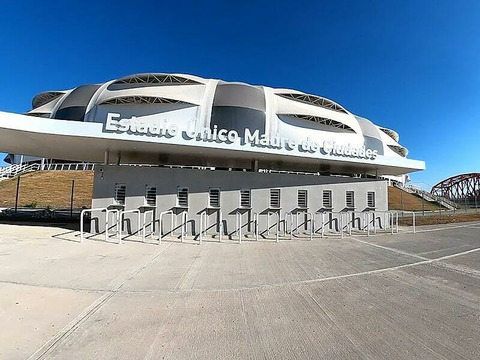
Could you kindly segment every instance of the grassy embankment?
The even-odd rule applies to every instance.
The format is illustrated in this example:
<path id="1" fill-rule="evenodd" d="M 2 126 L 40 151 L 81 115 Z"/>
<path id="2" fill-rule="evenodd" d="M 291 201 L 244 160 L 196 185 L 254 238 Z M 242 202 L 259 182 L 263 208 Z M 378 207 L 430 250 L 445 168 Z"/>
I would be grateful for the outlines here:
<path id="1" fill-rule="evenodd" d="M 422 199 L 418 196 L 406 192 L 400 189 L 393 187 L 388 187 L 389 205 L 389 210 L 415 211 L 420 212 L 424 210 L 428 212 L 434 211 L 438 214 L 427 213 L 427 216 L 416 215 L 416 225 L 427 225 L 444 224 L 465 222 L 476 221 L 480 221 L 480 213 L 465 213 L 461 209 L 456 213 L 446 212 L 444 208 L 435 203 L 428 202 L 424 200 L 422 205 Z M 412 226 L 412 218 L 399 218 L 399 225 Z M 444 212 L 440 212 L 441 209 Z"/>
<path id="2" fill-rule="evenodd" d="M 73 208 L 90 207 L 91 205 L 93 182 L 93 171 L 39 171 L 22 175 L 20 181 L 20 186 L 18 206 L 21 207 L 44 208 L 49 207 L 53 209 L 66 208 L 70 208 L 70 203 L 72 180 L 75 180 Z M 15 206 L 15 199 L 17 182 L 17 178 L 0 181 L 0 207 L 11 207 Z"/>
<path id="3" fill-rule="evenodd" d="M 432 203 L 424 200 L 422 205 L 422 198 L 413 194 L 408 193 L 402 190 L 395 187 L 388 187 L 388 203 L 389 210 L 417 211 L 439 211 L 442 207 L 435 203 Z"/>

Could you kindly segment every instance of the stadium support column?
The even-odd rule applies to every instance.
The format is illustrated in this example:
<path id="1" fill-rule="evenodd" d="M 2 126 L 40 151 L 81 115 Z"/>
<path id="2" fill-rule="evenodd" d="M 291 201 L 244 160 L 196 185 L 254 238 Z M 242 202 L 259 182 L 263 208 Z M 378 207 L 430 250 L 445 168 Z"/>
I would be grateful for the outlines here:
<path id="1" fill-rule="evenodd" d="M 258 172 L 259 170 L 259 164 L 258 160 L 252 160 L 251 167 L 252 171 L 254 172 Z"/>
<path id="2" fill-rule="evenodd" d="M 109 163 L 109 155 L 110 155 L 108 150 L 106 150 L 104 154 L 104 165 L 108 165 Z"/>

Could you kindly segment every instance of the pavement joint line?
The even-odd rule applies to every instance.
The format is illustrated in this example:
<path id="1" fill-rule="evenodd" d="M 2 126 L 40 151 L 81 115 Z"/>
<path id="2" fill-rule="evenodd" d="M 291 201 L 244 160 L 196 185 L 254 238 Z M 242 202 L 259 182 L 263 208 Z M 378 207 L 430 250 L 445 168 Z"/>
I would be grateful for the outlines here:
<path id="1" fill-rule="evenodd" d="M 471 245 L 465 244 L 463 245 L 451 247 L 446 248 L 437 250 L 428 251 L 420 253 L 419 254 L 420 256 L 430 254 L 436 253 L 448 250 L 462 248 L 468 247 Z"/>
<path id="2" fill-rule="evenodd" d="M 61 330 L 57 333 L 49 340 L 32 354 L 27 360 L 40 359 L 57 346 L 63 340 L 76 330 L 81 324 L 81 323 L 87 319 L 95 312 L 107 301 L 117 293 L 113 291 L 108 292 L 96 300 L 89 306 L 83 310 L 83 311 Z"/>
<path id="3" fill-rule="evenodd" d="M 430 260 L 430 258 L 424 257 L 420 255 L 407 252 L 393 248 L 380 245 L 376 244 L 353 237 L 350 237 L 350 239 L 364 244 L 385 250 L 391 251 L 400 254 L 416 258 L 422 260 Z"/>
<path id="4" fill-rule="evenodd" d="M 324 282 L 368 275 L 388 272 L 421 265 L 434 263 L 464 255 L 480 251 L 480 247 L 474 249 L 441 257 L 440 258 L 428 259 L 416 262 L 384 268 L 371 270 L 362 272 L 321 278 L 295 281 L 273 284 L 266 284 L 254 286 L 246 286 L 237 288 L 221 289 L 201 289 L 197 288 L 176 290 L 127 290 L 121 292 L 127 294 L 144 293 L 167 293 L 171 294 L 178 293 L 209 292 L 227 292 L 242 291 L 277 288 L 279 287 L 300 285 Z"/>
<path id="5" fill-rule="evenodd" d="M 393 248 L 388 247 L 372 243 L 351 237 L 351 239 L 368 245 L 397 253 L 417 258 L 423 260 L 429 260 L 432 258 L 427 258 L 417 254 L 414 254 Z M 452 264 L 444 263 L 439 263 L 440 266 L 463 274 L 476 276 L 480 276 L 480 271 L 471 268 L 465 267 L 460 267 Z M 438 250 L 435 252 L 447 250 L 449 248 L 445 249 Z M 455 253 L 451 255 L 456 255 Z M 443 259 L 442 258 L 437 259 Z"/>
<path id="6" fill-rule="evenodd" d="M 45 285 L 39 284 L 33 284 L 21 282 L 5 280 L 0 280 L 0 283 L 5 284 L 19 285 L 24 286 L 38 288 L 52 289 L 65 290 L 77 291 L 90 292 L 110 292 L 114 290 L 107 289 L 85 288 L 80 288 L 61 286 L 54 286 L 46 284 Z"/>
<path id="7" fill-rule="evenodd" d="M 157 254 L 144 264 L 138 268 L 118 285 L 95 301 L 85 309 L 67 325 L 31 355 L 27 360 L 40 359 L 46 355 L 54 349 L 92 315 L 114 296 L 117 294 L 123 285 L 134 277 L 154 261 L 169 248 L 173 244 L 168 244 L 167 246 L 160 250 Z"/>

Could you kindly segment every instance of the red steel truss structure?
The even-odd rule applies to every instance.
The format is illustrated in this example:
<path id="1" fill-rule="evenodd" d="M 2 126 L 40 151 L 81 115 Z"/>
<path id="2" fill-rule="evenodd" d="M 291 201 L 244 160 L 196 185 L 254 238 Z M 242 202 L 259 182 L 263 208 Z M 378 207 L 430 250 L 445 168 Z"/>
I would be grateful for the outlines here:
<path id="1" fill-rule="evenodd" d="M 431 192 L 432 194 L 442 196 L 448 198 L 452 200 L 461 200 L 466 199 L 479 198 L 480 194 L 480 173 L 470 173 L 468 174 L 463 174 L 454 176 L 444 180 L 433 186 Z"/>

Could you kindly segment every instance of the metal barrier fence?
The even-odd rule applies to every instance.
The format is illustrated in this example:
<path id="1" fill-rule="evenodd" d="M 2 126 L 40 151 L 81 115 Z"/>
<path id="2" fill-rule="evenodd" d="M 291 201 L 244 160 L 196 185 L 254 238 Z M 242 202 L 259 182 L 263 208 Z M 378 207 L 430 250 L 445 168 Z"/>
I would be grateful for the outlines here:
<path id="1" fill-rule="evenodd" d="M 198 235 L 199 244 L 202 244 L 204 235 L 206 235 L 209 228 L 208 227 L 208 215 L 207 210 L 203 210 L 199 215 L 200 216 L 199 229 L 199 237 Z M 218 230 L 216 231 L 220 242 L 222 239 L 222 233 L 224 232 L 222 212 L 220 211 L 215 211 L 218 217 L 218 219 L 215 225 L 215 226 Z M 186 217 L 187 213 L 185 212 L 184 211 L 185 217 L 185 223 L 187 222 Z"/>
<path id="2" fill-rule="evenodd" d="M 370 211 L 358 212 L 354 211 L 336 212 L 331 211 L 314 213 L 306 211 L 286 212 L 283 221 L 283 238 L 293 239 L 294 234 L 297 238 L 306 237 L 311 241 L 318 235 L 322 238 L 328 235 L 339 235 L 341 239 L 348 235 L 357 234 L 369 236 L 374 235 L 380 232 L 394 234 L 399 232 L 399 212 L 393 211 Z M 156 233 L 155 224 L 158 223 L 158 244 L 162 243 L 162 238 L 166 236 L 163 230 L 166 216 L 170 216 L 170 230 L 167 234 L 174 235 L 175 230 L 180 228 L 181 243 L 185 240 L 188 220 L 186 211 L 181 213 L 182 220 L 180 226 L 176 227 L 176 214 L 171 210 L 161 212 L 157 220 L 154 209 L 149 209 L 142 212 L 140 209 L 126 210 L 103 208 L 82 210 L 80 221 L 81 243 L 84 239 L 84 216 L 88 213 L 105 213 L 104 223 L 105 227 L 105 241 L 109 241 L 111 236 L 117 236 L 119 245 L 128 234 L 124 237 L 123 228 L 126 214 L 137 214 L 137 231 L 132 233 L 141 234 L 143 243 L 148 235 L 153 238 Z M 281 220 L 279 211 L 268 211 L 262 215 L 266 215 L 266 227 L 264 231 L 260 231 L 260 214 L 254 212 L 246 224 L 242 224 L 242 212 L 235 212 L 235 228 L 230 238 L 237 237 L 238 243 L 242 243 L 244 236 L 242 228 L 247 225 L 251 227 L 252 223 L 254 231 L 250 231 L 258 242 L 260 233 L 267 238 L 273 226 L 275 230 L 275 241 L 279 243 L 280 237 Z M 198 243 L 202 244 L 209 228 L 208 223 L 208 214 L 205 210 L 198 214 L 199 222 Z M 222 212 L 218 211 L 215 232 L 221 242 L 224 230 Z M 415 212 L 411 212 L 414 234 L 416 231 L 416 217 Z M 276 221 L 271 226 L 270 219 L 271 215 L 275 215 Z M 147 229 L 150 225 L 151 231 L 147 235 Z M 147 217 L 151 214 L 151 219 L 147 222 Z M 112 235 L 111 229 L 115 229 Z M 303 216 L 303 220 L 298 219 Z"/>

